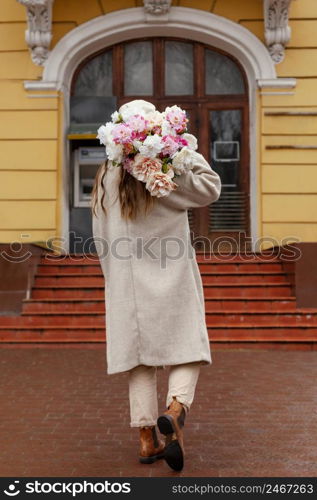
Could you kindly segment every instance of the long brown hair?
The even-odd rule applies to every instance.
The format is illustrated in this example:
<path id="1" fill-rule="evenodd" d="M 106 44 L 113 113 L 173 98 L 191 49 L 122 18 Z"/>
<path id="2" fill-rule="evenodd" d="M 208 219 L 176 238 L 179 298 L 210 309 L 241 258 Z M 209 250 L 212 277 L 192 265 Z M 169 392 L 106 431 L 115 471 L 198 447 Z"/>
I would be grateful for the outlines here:
<path id="1" fill-rule="evenodd" d="M 120 202 L 122 217 L 126 219 L 134 219 L 140 211 L 142 209 L 145 214 L 154 206 L 154 198 L 145 187 L 145 183 L 138 180 L 120 166 L 121 167 L 115 167 L 121 169 L 118 188 L 118 194 Z M 92 191 L 91 209 L 93 214 L 97 217 L 96 208 L 99 203 L 98 195 L 99 191 L 99 187 L 101 187 L 102 193 L 100 201 L 100 205 L 106 216 L 106 210 L 104 202 L 105 196 L 104 178 L 107 172 L 108 166 L 106 160 L 98 169 Z"/>

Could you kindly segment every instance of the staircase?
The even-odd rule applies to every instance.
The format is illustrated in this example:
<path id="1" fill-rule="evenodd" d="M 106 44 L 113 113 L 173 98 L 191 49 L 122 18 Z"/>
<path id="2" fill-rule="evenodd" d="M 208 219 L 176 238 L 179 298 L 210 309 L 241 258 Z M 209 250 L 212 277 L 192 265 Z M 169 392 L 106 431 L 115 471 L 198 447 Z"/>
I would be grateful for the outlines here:
<path id="1" fill-rule="evenodd" d="M 317 340 L 317 309 L 300 309 L 296 307 L 296 302 L 288 276 L 283 270 L 282 263 L 277 256 L 266 257 L 255 254 L 230 256 L 222 259 L 217 255 L 205 256 L 197 251 L 197 258 L 204 286 L 206 317 L 210 340 L 213 342 L 261 345 L 283 343 L 305 344 L 312 347 Z M 77 255 L 59 257 L 47 256 L 43 254 L 35 276 L 30 298 L 24 300 L 21 314 L 13 316 L 0 316 L 0 341 L 5 342 L 46 343 L 105 342 L 105 317 L 104 280 L 98 258 L 94 256 L 85 257 Z"/>

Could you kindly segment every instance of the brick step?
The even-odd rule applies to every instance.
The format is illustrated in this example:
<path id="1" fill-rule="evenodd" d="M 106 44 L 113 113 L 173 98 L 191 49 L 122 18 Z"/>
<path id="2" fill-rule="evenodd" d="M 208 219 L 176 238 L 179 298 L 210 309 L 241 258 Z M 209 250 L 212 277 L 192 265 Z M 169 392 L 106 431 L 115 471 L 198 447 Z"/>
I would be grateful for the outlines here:
<path id="1" fill-rule="evenodd" d="M 281 275 L 285 276 L 287 274 L 285 272 L 278 270 L 272 270 L 274 271 L 263 269 L 254 269 L 243 271 L 237 269 L 228 271 L 223 269 L 215 270 L 210 267 L 203 272 L 200 268 L 201 275 L 212 276 L 235 276 L 239 275 L 252 276 L 270 276 Z M 103 277 L 102 269 L 95 269 L 91 271 L 80 272 L 80 269 L 75 267 L 71 272 L 69 272 L 63 268 L 56 267 L 57 272 L 42 272 L 44 273 L 37 272 L 35 275 L 36 278 L 51 279 L 62 277 L 80 278 L 93 277 Z"/>
<path id="2" fill-rule="evenodd" d="M 207 312 L 206 317 L 207 326 L 214 327 L 225 322 L 226 325 L 239 326 L 243 324 L 250 326 L 254 325 L 259 326 L 265 325 L 278 326 L 284 326 L 305 325 L 310 326 L 317 325 L 317 312 L 293 312 L 277 311 L 271 312 L 247 311 L 239 311 L 227 313 L 214 311 L 212 312 Z M 42 313 L 24 313 L 18 316 L 1 316 L 1 327 L 36 327 L 34 328 L 49 326 L 79 326 L 83 324 L 87 326 L 103 326 L 105 319 L 105 311 L 95 311 L 70 313 L 66 311 L 47 314 L 44 310 Z"/>
<path id="3" fill-rule="evenodd" d="M 106 342 L 105 328 L 79 327 L 74 328 L 62 327 L 48 327 L 38 328 L 40 329 L 32 328 L 33 329 L 27 328 L 5 329 L 0 326 L 0 342 L 14 342 L 21 343 L 25 342 L 40 343 L 50 343 L 59 342 L 65 343 L 72 342 L 70 343 L 80 342 Z"/>
<path id="4" fill-rule="evenodd" d="M 274 326 L 279 325 L 295 325 L 300 324 L 317 325 L 317 312 L 305 311 L 307 310 L 288 312 L 282 310 L 270 311 L 250 311 L 237 311 L 233 312 L 217 311 L 206 311 L 206 319 L 207 325 L 212 327 L 223 323 L 224 317 L 228 325 L 235 325 L 250 324 L 261 325 L 265 324 Z M 32 323 L 35 325 L 42 322 L 43 315 L 47 324 L 73 324 L 79 324 L 83 321 L 87 320 L 87 324 L 94 321 L 97 326 L 101 320 L 104 321 L 105 315 L 105 308 L 103 311 L 95 309 L 90 311 L 82 311 L 78 310 L 74 311 L 52 311 L 43 309 L 42 311 L 32 312 L 24 312 L 18 317 L 4 317 L 3 325 L 9 324 L 18 325 L 24 323 L 19 319 L 25 318 L 28 325 Z M 6 318 L 10 320 L 6 321 Z"/>
<path id="5" fill-rule="evenodd" d="M 218 283 L 216 284 L 204 284 L 204 294 L 205 298 L 209 298 L 222 296 L 223 298 L 228 297 L 249 297 L 251 294 L 253 297 L 274 298 L 289 296 L 291 298 L 292 292 L 290 284 L 286 283 L 230 283 L 232 284 Z"/>
<path id="6" fill-rule="evenodd" d="M 40 264 L 47 265 L 55 264 L 62 265 L 69 263 L 77 265 L 78 264 L 90 264 L 94 265 L 95 264 L 99 265 L 99 257 L 96 255 L 82 255 L 78 254 L 74 255 L 70 254 L 59 256 L 52 255 L 48 254 L 41 254 Z"/>
<path id="7" fill-rule="evenodd" d="M 275 255 L 272 256 L 259 254 L 241 255 L 235 255 L 229 254 L 226 256 L 217 256 L 216 254 L 208 255 L 200 254 L 196 252 L 196 258 L 198 263 L 217 263 L 221 264 L 240 263 L 281 263 L 281 259 Z M 40 260 L 40 265 L 58 265 L 62 266 L 69 265 L 85 265 L 100 266 L 100 261 L 98 257 L 90 257 L 78 255 L 76 257 L 67 255 L 68 256 L 56 257 L 48 257 L 42 256 Z"/>
<path id="8" fill-rule="evenodd" d="M 284 273 L 276 272 L 270 272 L 266 273 L 260 272 L 250 273 L 252 272 L 239 273 L 228 273 L 202 272 L 201 275 L 203 284 L 224 283 L 287 283 L 287 278 Z M 100 273 L 60 273 L 58 274 L 36 275 L 34 279 L 34 286 L 43 285 L 76 285 L 80 287 L 82 285 L 100 285 L 104 286 L 105 281 L 103 275 Z"/>
<path id="9" fill-rule="evenodd" d="M 289 284 L 275 283 L 258 284 L 254 283 L 240 283 L 238 284 L 204 284 L 204 290 L 205 298 L 209 298 L 217 296 L 228 297 L 236 296 L 241 297 L 246 297 L 251 295 L 255 297 L 262 297 L 277 298 L 283 296 L 291 296 L 291 288 Z M 97 298 L 104 298 L 104 286 L 98 285 L 82 285 L 79 289 L 77 285 L 58 286 L 60 285 L 41 285 L 32 288 L 32 298 L 83 298 L 89 298 L 93 300 Z"/>
<path id="10" fill-rule="evenodd" d="M 263 273 L 264 272 L 284 272 L 283 268 L 282 263 L 278 262 L 265 262 L 243 263 L 238 262 L 234 263 L 218 262 L 212 262 L 212 263 L 204 261 L 205 262 L 198 262 L 198 265 L 201 272 L 208 272 L 212 271 L 217 274 L 226 273 L 240 273 L 240 272 L 244 273 L 250 272 L 254 273 L 257 272 Z"/>
<path id="11" fill-rule="evenodd" d="M 298 311 L 291 312 L 281 311 L 254 311 L 251 310 L 247 311 L 240 311 L 230 312 L 218 311 L 206 312 L 206 321 L 208 326 L 215 327 L 225 321 L 226 325 L 241 326 L 245 324 L 248 325 L 254 325 L 261 326 L 259 325 L 283 326 L 306 325 L 310 326 L 317 325 L 317 311 L 313 313 L 305 311 L 298 312 Z"/>
<path id="12" fill-rule="evenodd" d="M 33 311 L 24 311 L 21 313 L 21 317 L 31 317 L 29 316 L 36 317 L 46 316 L 55 317 L 61 316 L 66 317 L 71 314 L 71 317 L 83 316 L 96 315 L 101 315 L 105 316 L 105 307 L 103 303 L 102 307 L 98 308 L 94 307 L 94 309 L 90 308 L 91 309 L 78 309 L 80 308 L 69 310 L 65 310 L 65 308 L 60 306 L 60 309 L 53 310 L 48 308 L 45 308 Z"/>
<path id="13" fill-rule="evenodd" d="M 285 273 L 277 272 L 246 272 L 236 273 L 224 272 L 220 273 L 214 272 L 201 272 L 201 275 L 203 284 L 219 284 L 244 283 L 257 283 L 261 284 L 272 283 L 289 283 L 289 282 Z"/>
<path id="14" fill-rule="evenodd" d="M 317 326 L 298 325 L 290 326 L 279 326 L 263 325 L 259 326 L 249 325 L 241 325 L 237 326 L 218 325 L 216 327 L 208 328 L 210 343 L 221 341 L 226 342 L 230 341 L 234 342 L 238 341 L 242 342 L 246 341 L 261 342 L 313 342 L 317 342 Z"/>
<path id="15" fill-rule="evenodd" d="M 105 323 L 105 312 L 98 312 L 94 313 L 83 313 L 82 315 L 66 314 L 47 315 L 45 316 L 34 314 L 25 314 L 17 316 L 1 316 L 1 324 L 0 328 L 10 327 L 13 328 L 45 328 L 49 326 L 54 327 L 81 327 L 83 324 L 86 328 L 99 327 L 104 327 Z"/>
<path id="16" fill-rule="evenodd" d="M 61 273 L 54 275 L 45 275 L 47 276 L 39 275 L 35 275 L 34 280 L 34 287 L 45 285 L 50 285 L 54 286 L 57 285 L 64 286 L 72 285 L 77 287 L 93 285 L 94 286 L 104 286 L 105 281 L 103 276 L 99 273 L 73 274 L 68 274 Z"/>
<path id="17" fill-rule="evenodd" d="M 214 311 L 218 312 L 229 313 L 233 311 L 247 311 L 250 309 L 253 311 L 295 311 L 296 307 L 296 302 L 294 297 L 283 297 L 276 299 L 252 297 L 235 297 L 231 298 L 215 297 L 205 299 L 205 306 L 206 312 L 210 312 Z M 103 312 L 105 309 L 105 303 L 104 298 L 95 299 L 53 298 L 44 298 L 40 299 L 23 299 L 23 312 L 31 313 L 35 313 L 44 311 L 48 314 L 52 312 L 72 312 L 76 313 L 77 311 L 86 312 L 94 311 Z M 300 308 L 299 312 L 303 311 Z"/>
<path id="18" fill-rule="evenodd" d="M 214 342 L 240 342 L 243 348 L 243 342 L 316 342 L 317 340 L 317 327 L 297 326 L 280 327 L 247 325 L 237 326 L 218 325 L 217 328 L 209 328 L 209 338 L 211 341 L 211 347 Z M 88 328 L 84 326 L 74 328 L 66 326 L 56 327 L 43 326 L 42 328 L 19 328 L 13 329 L 0 327 L 0 342 L 32 342 L 36 343 L 49 342 L 104 342 L 106 339 L 106 333 L 103 327 Z"/>
<path id="19" fill-rule="evenodd" d="M 242 311 L 247 311 L 250 309 L 256 311 L 273 311 L 277 310 L 288 311 L 288 310 L 293 311 L 296 309 L 296 301 L 295 297 L 290 297 L 268 298 L 244 296 L 246 297 L 215 297 L 205 298 L 205 307 L 206 311 L 222 311 L 226 313 L 237 310 Z"/>
<path id="20" fill-rule="evenodd" d="M 94 273 L 92 274 L 102 275 L 102 271 L 99 263 L 94 264 L 79 264 L 75 265 L 71 264 L 65 264 L 49 265 L 51 264 L 44 265 L 42 264 L 38 265 L 36 275 L 46 276 L 47 275 L 57 275 L 64 274 L 68 275 L 79 274 L 79 275 L 84 274 L 88 274 Z"/>
<path id="21" fill-rule="evenodd" d="M 103 298 L 93 300 L 77 299 L 72 299 L 64 298 L 62 299 L 24 299 L 23 304 L 23 310 L 22 314 L 27 313 L 42 313 L 44 310 L 46 314 L 50 314 L 56 312 L 70 312 L 75 313 L 79 311 L 88 313 L 92 311 L 101 312 L 105 311 L 105 302 Z"/>
<path id="22" fill-rule="evenodd" d="M 41 286 L 37 287 L 32 287 L 32 298 L 36 299 L 51 298 L 58 298 L 63 299 L 67 298 L 72 299 L 79 299 L 84 300 L 91 299 L 89 300 L 103 299 L 105 294 L 104 287 L 98 286 L 82 286 L 79 289 L 78 286 L 71 287 L 71 286 L 64 287 L 64 286 Z"/>
<path id="23" fill-rule="evenodd" d="M 198 264 L 201 272 L 214 272 L 215 274 L 225 272 L 233 273 L 248 272 L 283 272 L 283 268 L 281 262 L 266 262 L 244 263 L 208 262 L 199 262 Z M 37 271 L 37 275 L 58 274 L 86 274 L 95 273 L 103 274 L 99 262 L 95 263 L 79 264 L 72 264 L 64 263 L 53 265 L 49 263 L 47 264 L 39 264 Z"/>
<path id="24" fill-rule="evenodd" d="M 40 302 L 58 302 L 62 303 L 66 302 L 90 302 L 89 298 L 87 301 L 85 299 L 77 298 L 46 298 L 40 299 L 32 298 L 26 299 L 28 298 L 25 298 L 21 301 L 26 303 L 33 302 L 35 303 Z M 96 302 L 99 302 L 104 300 L 105 299 L 96 298 L 98 299 L 92 299 Z"/>

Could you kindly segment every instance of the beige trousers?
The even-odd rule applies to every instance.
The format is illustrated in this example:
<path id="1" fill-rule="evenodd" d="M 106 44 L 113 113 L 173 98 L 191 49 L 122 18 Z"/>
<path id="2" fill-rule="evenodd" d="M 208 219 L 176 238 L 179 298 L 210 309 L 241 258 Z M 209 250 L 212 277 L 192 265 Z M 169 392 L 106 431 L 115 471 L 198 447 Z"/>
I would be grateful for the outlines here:
<path id="1" fill-rule="evenodd" d="M 130 412 L 131 419 L 130 424 L 131 427 L 138 427 L 155 425 L 158 417 L 157 382 L 157 367 L 142 365 L 129 370 L 129 390 Z M 172 401 L 174 395 L 179 402 L 184 403 L 186 414 L 189 410 L 193 401 L 196 386 L 200 371 L 200 364 L 195 362 L 184 364 L 169 366 L 168 392 L 166 398 L 166 408 Z"/>

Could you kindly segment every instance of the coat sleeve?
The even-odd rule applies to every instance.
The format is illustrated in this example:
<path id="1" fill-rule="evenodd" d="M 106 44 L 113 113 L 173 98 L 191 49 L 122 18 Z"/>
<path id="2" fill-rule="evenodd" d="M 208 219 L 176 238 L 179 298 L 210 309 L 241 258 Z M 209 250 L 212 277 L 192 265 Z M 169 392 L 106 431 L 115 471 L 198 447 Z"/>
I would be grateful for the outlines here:
<path id="1" fill-rule="evenodd" d="M 173 208 L 185 209 L 208 206 L 210 204 L 218 200 L 221 192 L 221 181 L 219 176 L 200 153 L 195 152 L 195 163 L 193 169 L 177 177 L 175 181 L 178 186 L 176 190 L 172 191 L 169 195 L 160 199 L 164 204 Z"/>

